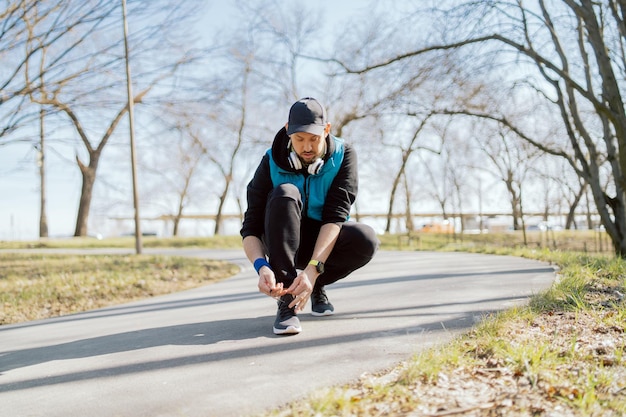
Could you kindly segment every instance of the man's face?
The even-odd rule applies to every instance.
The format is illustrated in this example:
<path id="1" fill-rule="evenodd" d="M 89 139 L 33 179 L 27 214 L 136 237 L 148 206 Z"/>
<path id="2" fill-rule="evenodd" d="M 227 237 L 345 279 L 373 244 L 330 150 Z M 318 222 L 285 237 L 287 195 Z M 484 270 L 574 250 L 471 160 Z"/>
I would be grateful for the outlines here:
<path id="1" fill-rule="evenodd" d="M 325 130 L 324 137 L 305 132 L 296 132 L 290 136 L 292 147 L 296 154 L 301 158 L 304 163 L 309 164 L 316 160 L 318 158 L 323 156 L 325 149 L 325 137 L 330 129 L 330 125 L 329 124 Z"/>

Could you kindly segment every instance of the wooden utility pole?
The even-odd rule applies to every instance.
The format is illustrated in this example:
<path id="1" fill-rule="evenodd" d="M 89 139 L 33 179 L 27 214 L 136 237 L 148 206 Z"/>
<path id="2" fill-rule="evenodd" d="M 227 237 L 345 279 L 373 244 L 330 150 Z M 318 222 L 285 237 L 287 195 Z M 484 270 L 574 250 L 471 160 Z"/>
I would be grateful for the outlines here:
<path id="1" fill-rule="evenodd" d="M 142 254 L 142 236 L 140 224 L 139 204 L 136 165 L 136 160 L 134 138 L 134 102 L 132 90 L 132 80 L 129 61 L 128 30 L 126 4 L 126 0 L 122 0 L 123 25 L 124 29 L 124 40 L 126 67 L 127 82 L 128 102 L 129 125 L 132 180 L 133 196 L 134 210 L 135 214 L 134 218 L 135 226 L 135 240 L 136 254 Z"/>
<path id="2" fill-rule="evenodd" d="M 45 110 L 42 104 L 40 111 L 40 139 L 37 162 L 39 167 L 40 181 L 40 208 L 39 231 L 39 238 L 48 238 L 48 228 L 46 204 L 46 177 L 45 154 Z"/>

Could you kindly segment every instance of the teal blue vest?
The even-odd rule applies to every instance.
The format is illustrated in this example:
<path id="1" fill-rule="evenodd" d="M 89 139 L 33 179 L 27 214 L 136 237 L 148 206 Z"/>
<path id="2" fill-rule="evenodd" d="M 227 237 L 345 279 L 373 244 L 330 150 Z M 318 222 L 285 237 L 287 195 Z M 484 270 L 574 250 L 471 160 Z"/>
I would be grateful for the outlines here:
<path id="1" fill-rule="evenodd" d="M 344 153 L 344 144 L 343 139 L 331 136 L 335 143 L 335 150 L 325 162 L 322 168 L 318 174 L 305 176 L 302 172 L 290 172 L 279 167 L 273 159 L 271 149 L 267 151 L 269 158 L 271 179 L 274 187 L 286 183 L 294 184 L 299 190 L 302 197 L 307 217 L 321 221 L 322 219 L 322 211 L 326 198 L 327 193 L 342 164 Z"/>

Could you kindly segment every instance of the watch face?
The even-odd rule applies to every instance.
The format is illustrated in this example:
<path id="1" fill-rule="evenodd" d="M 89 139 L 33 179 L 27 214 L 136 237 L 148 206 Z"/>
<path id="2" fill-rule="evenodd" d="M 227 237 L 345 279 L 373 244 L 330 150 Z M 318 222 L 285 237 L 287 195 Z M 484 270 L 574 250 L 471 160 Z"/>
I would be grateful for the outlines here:
<path id="1" fill-rule="evenodd" d="M 320 262 L 318 262 L 317 266 L 316 264 L 316 269 L 318 273 L 322 274 L 324 271 L 324 263 Z"/>

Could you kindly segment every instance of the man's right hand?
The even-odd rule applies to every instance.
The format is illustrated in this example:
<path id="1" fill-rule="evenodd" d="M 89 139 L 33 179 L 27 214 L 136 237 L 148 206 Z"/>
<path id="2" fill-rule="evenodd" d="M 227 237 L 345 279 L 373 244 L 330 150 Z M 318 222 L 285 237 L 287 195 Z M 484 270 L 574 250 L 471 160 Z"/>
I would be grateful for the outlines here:
<path id="1" fill-rule="evenodd" d="M 263 266 L 259 271 L 259 276 L 258 287 L 260 292 L 265 294 L 273 298 L 277 298 L 281 296 L 285 293 L 285 290 L 282 283 L 276 283 L 274 272 L 270 268 Z"/>

